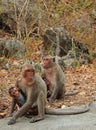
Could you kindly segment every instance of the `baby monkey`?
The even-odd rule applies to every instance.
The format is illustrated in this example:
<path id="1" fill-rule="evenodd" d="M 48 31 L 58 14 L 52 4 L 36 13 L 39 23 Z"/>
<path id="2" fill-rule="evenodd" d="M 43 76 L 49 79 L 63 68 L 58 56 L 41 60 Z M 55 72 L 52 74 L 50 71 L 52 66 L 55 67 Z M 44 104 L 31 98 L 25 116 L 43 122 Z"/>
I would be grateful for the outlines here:
<path id="1" fill-rule="evenodd" d="M 11 87 L 10 89 L 9 87 L 9 94 L 12 98 L 12 102 L 10 111 L 9 116 L 12 116 L 15 108 L 17 104 L 17 108 L 19 105 L 19 107 L 23 106 L 26 101 L 26 98 L 22 91 L 15 87 Z"/>

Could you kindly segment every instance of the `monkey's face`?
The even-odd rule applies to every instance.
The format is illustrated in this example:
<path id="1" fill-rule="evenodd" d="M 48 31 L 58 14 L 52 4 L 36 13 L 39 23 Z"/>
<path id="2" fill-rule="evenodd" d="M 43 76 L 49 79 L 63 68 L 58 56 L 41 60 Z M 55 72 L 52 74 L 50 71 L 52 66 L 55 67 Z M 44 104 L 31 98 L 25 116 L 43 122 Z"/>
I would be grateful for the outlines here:
<path id="1" fill-rule="evenodd" d="M 44 68 L 48 68 L 52 65 L 53 61 L 51 57 L 44 57 L 43 60 L 43 64 L 42 64 Z"/>
<path id="2" fill-rule="evenodd" d="M 19 96 L 19 92 L 15 87 L 12 92 L 9 94 L 13 97 L 18 97 Z"/>
<path id="3" fill-rule="evenodd" d="M 26 64 L 22 66 L 22 73 L 23 77 L 29 79 L 33 77 L 35 73 L 35 71 L 32 65 L 30 64 Z"/>
<path id="4" fill-rule="evenodd" d="M 29 79 L 33 77 L 34 75 L 34 70 L 32 69 L 26 69 L 25 72 L 25 77 Z"/>

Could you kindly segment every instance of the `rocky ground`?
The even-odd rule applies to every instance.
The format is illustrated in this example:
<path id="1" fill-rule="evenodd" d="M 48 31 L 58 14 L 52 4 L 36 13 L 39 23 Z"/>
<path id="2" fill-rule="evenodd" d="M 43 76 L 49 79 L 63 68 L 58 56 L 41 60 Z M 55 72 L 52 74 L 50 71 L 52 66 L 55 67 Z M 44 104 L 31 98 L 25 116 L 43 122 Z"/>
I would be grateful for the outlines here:
<path id="1" fill-rule="evenodd" d="M 45 118 L 45 119 L 35 123 L 30 123 L 29 124 L 30 120 L 31 119 L 23 117 L 18 119 L 16 123 L 16 124 L 9 126 L 11 125 L 7 125 L 7 124 L 10 119 L 11 118 L 5 118 L 0 120 L 0 130 L 9 130 L 7 129 L 14 130 L 18 130 L 16 129 L 25 130 L 96 130 L 96 102 L 95 102 L 90 105 L 90 110 L 87 112 L 82 114 L 72 115 L 60 115 L 62 116 L 54 115 L 47 115 L 46 113 Z"/>

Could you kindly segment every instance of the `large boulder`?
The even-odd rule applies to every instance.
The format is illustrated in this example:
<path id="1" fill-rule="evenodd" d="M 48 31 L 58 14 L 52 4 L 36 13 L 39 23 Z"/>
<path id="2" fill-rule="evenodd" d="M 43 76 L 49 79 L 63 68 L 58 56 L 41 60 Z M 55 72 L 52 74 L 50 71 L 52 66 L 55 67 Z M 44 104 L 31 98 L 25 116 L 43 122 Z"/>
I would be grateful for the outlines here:
<path id="1" fill-rule="evenodd" d="M 65 27 L 57 27 L 55 28 L 47 29 L 44 34 L 43 37 L 43 54 L 47 54 L 51 53 L 52 55 L 56 55 L 62 57 L 63 57 L 63 59 L 69 60 L 69 58 L 72 62 L 74 58 L 76 60 L 80 60 L 81 64 L 82 63 L 85 63 L 84 59 L 85 61 L 86 59 L 86 63 L 88 62 L 89 64 L 89 53 L 88 48 L 85 44 L 81 43 L 78 41 L 77 41 L 73 38 L 71 37 L 73 36 L 68 35 L 67 31 L 63 28 Z M 84 60 L 81 61 L 81 59 L 82 59 Z"/>
<path id="2" fill-rule="evenodd" d="M 25 49 L 24 44 L 15 38 L 0 38 L 0 57 L 4 56 L 8 58 L 10 57 L 21 58 L 23 57 L 25 53 Z"/>
<path id="3" fill-rule="evenodd" d="M 68 34 L 64 28 L 65 27 L 57 27 L 55 28 L 47 29 L 45 32 L 43 36 L 43 43 L 44 47 L 43 45 L 44 53 L 46 50 L 47 54 L 49 50 L 50 51 L 49 49 L 51 48 L 53 52 L 54 55 L 63 56 L 67 55 L 68 51 L 74 49 L 75 49 L 77 53 L 76 52 L 77 56 L 79 51 L 81 52 L 82 51 L 83 53 L 87 53 L 88 55 L 89 51 L 88 53 L 88 48 L 87 46 L 83 44 L 78 41 L 77 41 L 74 39 L 69 35 Z"/>

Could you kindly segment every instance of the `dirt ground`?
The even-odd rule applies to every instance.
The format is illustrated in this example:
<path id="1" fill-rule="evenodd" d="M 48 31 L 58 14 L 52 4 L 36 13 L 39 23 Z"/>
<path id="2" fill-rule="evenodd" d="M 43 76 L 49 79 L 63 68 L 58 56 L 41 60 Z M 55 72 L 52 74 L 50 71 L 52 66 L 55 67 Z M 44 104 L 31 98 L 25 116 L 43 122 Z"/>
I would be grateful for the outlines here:
<path id="1" fill-rule="evenodd" d="M 55 103 L 50 106 L 55 107 L 57 107 L 62 108 L 68 106 L 76 106 L 84 104 L 94 102 L 92 101 L 96 101 L 96 68 L 92 65 L 94 64 L 90 64 L 88 65 L 83 65 L 78 69 L 75 70 L 71 68 L 69 68 L 65 70 L 66 86 L 66 91 L 69 92 L 70 92 L 70 90 L 74 89 L 78 90 L 78 93 L 76 95 L 70 96 L 66 96 L 64 100 L 59 100 L 55 102 Z"/>
<path id="2" fill-rule="evenodd" d="M 92 102 L 92 101 L 96 101 L 96 66 L 92 63 L 88 65 L 83 65 L 80 67 L 76 69 L 70 68 L 65 69 L 64 73 L 66 81 L 66 91 L 68 92 L 73 89 L 78 90 L 78 93 L 76 95 L 70 96 L 66 96 L 65 99 L 58 100 L 51 104 L 47 104 L 47 107 L 59 108 L 63 108 L 67 106 L 76 106 Z M 3 117 L 8 113 L 10 106 L 11 101 L 11 97 L 9 96 L 8 91 L 9 87 L 15 84 L 15 80 L 18 76 L 20 72 L 20 71 L 17 67 L 17 70 L 14 66 L 9 70 L 1 69 L 0 74 L 0 108 L 3 108 L 0 112 L 1 117 Z M 5 109 L 7 105 L 7 107 L 9 108 Z"/>

